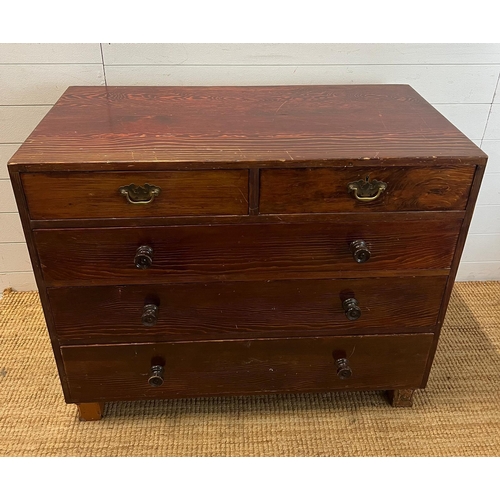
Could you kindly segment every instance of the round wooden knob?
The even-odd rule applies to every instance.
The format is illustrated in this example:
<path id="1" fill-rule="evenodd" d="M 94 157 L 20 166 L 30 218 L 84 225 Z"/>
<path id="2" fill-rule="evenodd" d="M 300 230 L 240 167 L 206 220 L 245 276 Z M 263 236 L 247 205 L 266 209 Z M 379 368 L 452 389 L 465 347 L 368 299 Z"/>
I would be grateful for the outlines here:
<path id="1" fill-rule="evenodd" d="M 144 245 L 139 247 L 138 246 L 135 256 L 134 260 L 135 266 L 139 269 L 146 269 L 151 267 L 153 260 L 153 250 L 150 246 Z"/>
<path id="2" fill-rule="evenodd" d="M 348 320 L 353 321 L 359 319 L 361 315 L 361 310 L 358 305 L 358 301 L 354 298 L 349 298 L 343 301 L 343 307 L 346 316 Z"/>
<path id="3" fill-rule="evenodd" d="M 363 240 L 356 240 L 350 243 L 350 247 L 354 260 L 358 263 L 363 263 L 369 260 L 371 253 L 368 248 L 366 244 Z"/>
<path id="4" fill-rule="evenodd" d="M 345 358 L 341 358 L 336 360 L 337 371 L 337 375 L 340 379 L 344 380 L 350 378 L 352 375 L 352 369 L 350 368 L 348 360 Z"/>
<path id="5" fill-rule="evenodd" d="M 149 385 L 153 387 L 158 387 L 162 385 L 164 381 L 164 367 L 160 365 L 153 365 L 151 368 L 150 372 L 150 376 L 148 380 Z"/>
<path id="6" fill-rule="evenodd" d="M 159 307 L 154 304 L 145 304 L 143 310 L 141 318 L 143 326 L 153 326 L 157 323 L 159 311 Z"/>

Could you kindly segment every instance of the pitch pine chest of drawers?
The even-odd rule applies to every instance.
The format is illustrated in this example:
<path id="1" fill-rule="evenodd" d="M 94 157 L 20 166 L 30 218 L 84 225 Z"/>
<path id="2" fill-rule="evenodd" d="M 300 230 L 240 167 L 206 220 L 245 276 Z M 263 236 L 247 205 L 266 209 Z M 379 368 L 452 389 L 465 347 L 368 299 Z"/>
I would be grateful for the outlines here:
<path id="1" fill-rule="evenodd" d="M 411 406 L 414 389 L 425 388 L 487 158 L 488 157 L 408 85 L 354 85 L 340 86 L 222 87 L 69 87 L 8 164 L 66 402 L 78 404 L 81 419 L 100 419 L 106 401 L 287 392 L 351 390 L 386 390 L 394 406 Z"/>

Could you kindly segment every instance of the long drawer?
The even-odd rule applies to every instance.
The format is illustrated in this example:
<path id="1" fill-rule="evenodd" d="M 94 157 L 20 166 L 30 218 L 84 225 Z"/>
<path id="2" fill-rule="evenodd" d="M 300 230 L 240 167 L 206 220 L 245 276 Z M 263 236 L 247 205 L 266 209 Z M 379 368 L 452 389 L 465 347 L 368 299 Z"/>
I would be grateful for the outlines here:
<path id="1" fill-rule="evenodd" d="M 385 167 L 306 168 L 296 169 L 265 169 L 261 170 L 260 191 L 260 212 L 266 214 L 350 212 L 451 210 L 465 210 L 475 168 L 460 166 L 435 168 L 415 167 L 397 168 Z"/>
<path id="2" fill-rule="evenodd" d="M 47 289 L 57 333 L 61 343 L 110 343 L 243 338 L 333 335 L 432 331 L 435 325 L 447 276 L 426 277 L 276 281 L 189 283 L 184 284 L 55 288 Z"/>
<path id="3" fill-rule="evenodd" d="M 213 395 L 344 390 L 414 388 L 420 387 L 433 338 L 433 334 L 415 334 L 411 335 L 395 335 L 253 340 L 136 344 L 105 346 L 69 346 L 60 348 L 69 386 L 69 402 L 83 402 Z M 341 378 L 338 373 L 337 359 L 348 359 L 341 374 L 350 378 Z M 154 376 L 156 384 L 163 379 L 162 385 L 152 387 L 147 380 Z M 162 370 L 152 370 L 152 366 L 159 366 Z"/>
<path id="4" fill-rule="evenodd" d="M 23 174 L 22 180 L 31 218 L 35 220 L 59 219 L 123 218 L 210 215 L 243 215 L 248 213 L 248 170 L 229 170 L 191 171 L 136 172 L 33 173 Z"/>
<path id="5" fill-rule="evenodd" d="M 370 275 L 377 272 L 426 269 L 446 269 L 450 267 L 462 221 L 458 218 L 429 217 L 418 220 L 385 220 L 378 214 L 367 214 L 363 222 L 351 222 L 348 217 L 340 223 L 314 223 L 154 227 L 35 230 L 34 235 L 44 277 L 48 286 L 107 284 L 161 283 L 175 281 L 249 280 L 267 279 L 341 277 L 340 273 L 349 272 L 359 276 Z M 364 241 L 371 255 L 364 263 L 355 262 L 350 244 L 355 241 Z M 151 254 L 146 260 L 147 267 L 139 268 L 142 252 L 151 250 Z"/>

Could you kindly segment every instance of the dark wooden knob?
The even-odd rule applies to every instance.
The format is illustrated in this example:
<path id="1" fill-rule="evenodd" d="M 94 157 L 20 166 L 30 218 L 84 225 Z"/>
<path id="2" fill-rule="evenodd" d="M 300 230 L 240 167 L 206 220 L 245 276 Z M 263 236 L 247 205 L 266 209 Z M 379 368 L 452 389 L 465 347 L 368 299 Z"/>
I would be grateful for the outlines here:
<path id="1" fill-rule="evenodd" d="M 344 380 L 350 378 L 352 375 L 352 369 L 350 368 L 348 360 L 345 358 L 341 358 L 336 360 L 337 371 L 337 375 L 340 379 Z"/>
<path id="2" fill-rule="evenodd" d="M 164 381 L 164 367 L 160 365 L 153 365 L 150 371 L 150 375 L 148 381 L 149 385 L 153 387 L 158 387 L 162 385 Z"/>
<path id="3" fill-rule="evenodd" d="M 346 316 L 348 320 L 353 321 L 359 319 L 361 315 L 361 310 L 358 305 L 358 301 L 354 298 L 349 298 L 343 301 L 343 307 Z"/>
<path id="4" fill-rule="evenodd" d="M 143 326 L 153 326 L 157 323 L 159 311 L 159 307 L 154 304 L 146 304 L 143 309 L 142 318 L 141 316 Z"/>
<path id="5" fill-rule="evenodd" d="M 366 244 L 363 240 L 356 240 L 350 243 L 350 247 L 354 260 L 358 263 L 363 263 L 369 260 L 371 254 Z"/>
<path id="6" fill-rule="evenodd" d="M 150 246 L 144 245 L 139 247 L 138 246 L 135 256 L 134 262 L 136 267 L 140 269 L 146 269 L 151 267 L 153 260 L 153 250 Z"/>

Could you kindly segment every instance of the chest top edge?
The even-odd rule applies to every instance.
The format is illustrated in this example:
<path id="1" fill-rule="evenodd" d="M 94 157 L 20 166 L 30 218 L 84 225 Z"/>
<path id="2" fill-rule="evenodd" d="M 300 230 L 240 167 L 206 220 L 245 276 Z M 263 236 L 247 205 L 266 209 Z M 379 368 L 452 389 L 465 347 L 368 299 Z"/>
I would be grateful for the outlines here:
<path id="1" fill-rule="evenodd" d="M 104 163 L 108 165 L 167 163 L 171 165 L 203 165 L 253 166 L 274 164 L 295 166 L 297 162 L 306 162 L 320 166 L 367 161 L 399 166 L 411 159 L 420 164 L 485 162 L 487 155 L 412 88 L 408 85 L 299 85 L 293 86 L 229 87 L 69 87 L 10 160 L 9 165 L 71 165 Z"/>

